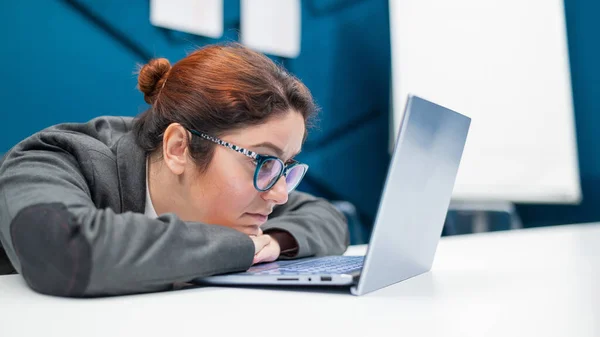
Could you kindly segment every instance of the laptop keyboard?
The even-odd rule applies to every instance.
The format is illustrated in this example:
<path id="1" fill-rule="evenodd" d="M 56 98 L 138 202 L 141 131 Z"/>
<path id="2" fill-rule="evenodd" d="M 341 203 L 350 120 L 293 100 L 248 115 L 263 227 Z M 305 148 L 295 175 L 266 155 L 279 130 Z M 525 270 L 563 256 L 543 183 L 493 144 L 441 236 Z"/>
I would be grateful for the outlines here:
<path id="1" fill-rule="evenodd" d="M 319 258 L 312 260 L 295 263 L 273 269 L 260 271 L 257 274 L 263 275 L 268 274 L 282 274 L 286 275 L 305 274 L 342 274 L 362 269 L 364 258 L 363 256 L 331 256 L 329 257 Z"/>

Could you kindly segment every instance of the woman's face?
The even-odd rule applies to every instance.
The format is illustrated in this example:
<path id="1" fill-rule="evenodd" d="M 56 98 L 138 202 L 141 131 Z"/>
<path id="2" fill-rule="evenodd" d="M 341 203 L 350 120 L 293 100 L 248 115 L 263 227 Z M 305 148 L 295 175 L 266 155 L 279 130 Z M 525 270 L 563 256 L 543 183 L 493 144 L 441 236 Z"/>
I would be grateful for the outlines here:
<path id="1" fill-rule="evenodd" d="M 284 204 L 288 198 L 286 182 L 283 175 L 270 190 L 263 192 L 256 190 L 253 183 L 253 179 L 256 167 L 253 159 L 223 146 L 215 145 L 214 155 L 206 171 L 198 175 L 188 192 L 190 197 L 189 214 L 198 214 L 198 219 L 189 219 L 207 223 L 228 226 L 250 235 L 258 235 L 260 226 L 264 223 L 275 205 Z M 305 132 L 305 123 L 303 117 L 300 113 L 290 112 L 257 126 L 248 127 L 225 135 L 220 138 L 225 141 L 263 155 L 269 155 L 277 157 L 286 163 L 300 152 Z"/>

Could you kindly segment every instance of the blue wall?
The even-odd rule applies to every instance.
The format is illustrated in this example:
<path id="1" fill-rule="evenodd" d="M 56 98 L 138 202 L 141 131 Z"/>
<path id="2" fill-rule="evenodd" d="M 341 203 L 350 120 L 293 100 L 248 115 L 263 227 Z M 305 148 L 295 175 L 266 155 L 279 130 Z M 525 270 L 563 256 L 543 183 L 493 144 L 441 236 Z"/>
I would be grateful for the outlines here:
<path id="1" fill-rule="evenodd" d="M 2 45 L 0 56 L 1 71 L 0 94 L 2 120 L 0 137 L 0 153 L 5 152 L 19 140 L 40 129 L 53 124 L 66 121 L 84 121 L 101 114 L 135 114 L 141 110 L 144 102 L 135 92 L 136 79 L 132 74 L 137 58 L 62 1 L 35 1 L 35 7 L 32 1 L 7 1 L 0 4 L 0 30 Z"/>
<path id="2" fill-rule="evenodd" d="M 162 29 L 149 25 L 149 0 L 129 0 L 126 7 L 121 0 L 56 0 L 31 2 L 6 2 L 0 6 L 1 33 L 5 52 L 0 53 L 4 79 L 1 90 L 4 121 L 0 141 L 0 153 L 5 152 L 21 139 L 49 125 L 67 121 L 85 121 L 99 115 L 136 115 L 147 108 L 136 88 L 135 65 L 154 57 L 168 57 L 173 63 L 198 46 L 221 41 L 236 41 L 239 28 L 239 0 L 225 0 L 225 36 L 217 40 Z M 311 132 L 299 159 L 308 163 L 311 168 L 300 189 L 334 200 L 347 200 L 356 205 L 361 221 L 370 225 L 374 216 L 387 167 L 390 54 L 387 0 L 304 0 L 302 4 L 302 55 L 294 60 L 276 59 L 308 85 L 322 111 L 319 128 Z"/>
<path id="3" fill-rule="evenodd" d="M 225 35 L 219 41 L 153 27 L 149 22 L 149 4 L 147 0 L 129 0 L 126 6 L 119 0 L 54 0 L 50 1 L 11 1 L 0 4 L 0 32 L 2 39 L 0 95 L 3 122 L 0 126 L 0 153 L 5 152 L 17 142 L 32 133 L 55 123 L 85 121 L 99 115 L 136 115 L 147 108 L 136 88 L 135 66 L 153 57 L 166 57 L 175 62 L 196 46 L 221 41 L 236 41 L 239 27 L 239 0 L 225 0 Z M 390 56 L 387 0 L 302 0 L 302 54 L 297 60 L 277 59 L 306 83 L 322 108 L 320 128 L 312 132 L 305 146 L 302 159 L 311 165 L 310 174 L 300 188 L 328 198 L 348 200 L 356 205 L 362 222 L 368 224 L 373 220 L 387 166 Z M 596 155 L 600 117 L 595 112 L 600 106 L 599 98 L 600 49 L 595 42 L 595 33 L 600 26 L 594 13 L 600 12 L 600 3 L 566 0 L 566 9 L 577 127 L 580 163 L 584 200 L 581 206 L 519 205 L 518 209 L 526 226 L 600 220 L 600 207 L 595 207 L 600 198 L 600 156 Z"/>

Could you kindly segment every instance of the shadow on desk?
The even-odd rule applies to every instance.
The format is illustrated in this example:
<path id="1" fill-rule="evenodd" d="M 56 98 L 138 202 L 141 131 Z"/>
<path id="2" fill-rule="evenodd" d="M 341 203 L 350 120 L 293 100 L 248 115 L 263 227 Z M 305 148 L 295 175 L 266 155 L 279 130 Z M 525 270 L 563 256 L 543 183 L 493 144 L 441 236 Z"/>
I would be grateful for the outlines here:
<path id="1" fill-rule="evenodd" d="M 320 293 L 338 295 L 350 295 L 350 288 L 347 286 L 303 286 L 283 285 L 279 286 L 271 285 L 220 285 L 218 286 L 206 284 L 184 284 L 174 289 L 176 292 L 202 289 L 207 291 L 214 290 L 240 289 L 270 291 L 293 292 L 301 292 Z"/>

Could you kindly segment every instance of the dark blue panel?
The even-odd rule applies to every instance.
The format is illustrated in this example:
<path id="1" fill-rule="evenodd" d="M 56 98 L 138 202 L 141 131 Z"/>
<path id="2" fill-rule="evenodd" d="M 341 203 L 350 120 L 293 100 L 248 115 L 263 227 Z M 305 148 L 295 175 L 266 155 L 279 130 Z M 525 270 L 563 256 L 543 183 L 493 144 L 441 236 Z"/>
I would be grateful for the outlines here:
<path id="1" fill-rule="evenodd" d="M 99 115 L 135 115 L 146 107 L 141 95 L 136 89 L 135 64 L 139 61 L 120 45 L 85 20 L 62 2 L 56 1 L 39 1 L 34 8 L 25 2 L 10 1 L 2 3 L 0 13 L 0 30 L 2 45 L 0 60 L 2 67 L 0 86 L 0 99 L 2 103 L 2 120 L 0 136 L 0 153 L 5 152 L 20 140 L 34 132 L 50 125 L 67 121 L 85 121 Z"/>
<path id="2" fill-rule="evenodd" d="M 324 194 L 330 198 L 348 200 L 355 205 L 364 224 L 371 225 L 375 215 L 389 161 L 387 147 L 375 150 L 369 140 L 380 138 L 381 129 L 387 127 L 387 119 L 380 118 L 372 121 L 355 130 L 355 132 L 345 134 L 337 141 L 325 144 L 317 151 L 303 152 L 298 159 L 310 165 L 308 182 L 321 187 L 324 192 L 333 191 L 332 195 Z"/>
<path id="3" fill-rule="evenodd" d="M 299 57 L 285 62 L 286 67 L 303 80 L 313 93 L 317 102 L 322 107 L 320 130 L 312 134 L 308 145 L 317 144 L 316 148 L 333 134 L 349 131 L 348 127 L 357 128 L 365 119 L 375 118 L 380 114 L 389 114 L 390 68 L 389 27 L 387 1 L 378 0 L 361 2 L 349 1 L 350 9 L 333 11 L 333 15 L 313 16 L 306 6 L 303 7 L 302 34 L 302 50 Z M 387 133 L 382 129 L 382 135 L 372 140 L 374 146 L 387 143 Z"/>

